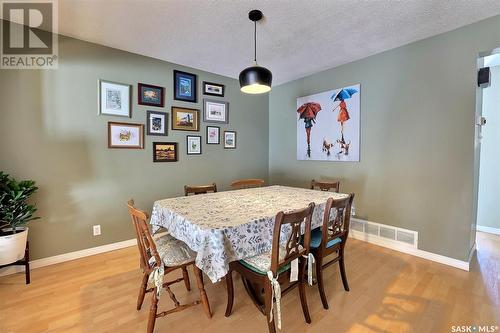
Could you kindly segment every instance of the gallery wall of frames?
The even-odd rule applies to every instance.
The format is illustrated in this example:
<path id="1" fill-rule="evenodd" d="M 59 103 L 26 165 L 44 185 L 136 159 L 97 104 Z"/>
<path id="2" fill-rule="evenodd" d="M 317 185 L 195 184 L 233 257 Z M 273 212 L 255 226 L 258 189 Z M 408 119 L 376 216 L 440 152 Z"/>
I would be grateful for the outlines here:
<path id="1" fill-rule="evenodd" d="M 179 143 L 168 140 L 170 131 L 186 131 L 186 156 L 202 155 L 202 145 L 220 145 L 222 149 L 237 149 L 237 132 L 233 130 L 221 130 L 221 125 L 230 125 L 229 112 L 230 103 L 224 99 L 225 91 L 225 86 L 217 83 L 203 81 L 201 90 L 202 100 L 202 110 L 183 106 L 185 102 L 198 104 L 198 80 L 197 75 L 185 72 L 174 70 L 172 74 L 173 78 L 172 105 L 167 105 L 164 98 L 168 93 L 164 87 L 139 81 L 136 85 L 137 93 L 137 101 L 132 100 L 134 86 L 133 84 L 100 79 L 98 83 L 99 94 L 99 114 L 117 117 L 117 121 L 108 121 L 107 132 L 108 149 L 145 149 L 145 135 L 154 137 L 152 144 L 152 162 L 177 162 L 179 158 Z M 119 120 L 132 117 L 132 112 L 143 112 L 144 123 L 135 123 Z M 134 109 L 135 105 L 148 107 L 146 111 Z M 201 131 L 201 122 L 206 123 L 206 131 Z"/>

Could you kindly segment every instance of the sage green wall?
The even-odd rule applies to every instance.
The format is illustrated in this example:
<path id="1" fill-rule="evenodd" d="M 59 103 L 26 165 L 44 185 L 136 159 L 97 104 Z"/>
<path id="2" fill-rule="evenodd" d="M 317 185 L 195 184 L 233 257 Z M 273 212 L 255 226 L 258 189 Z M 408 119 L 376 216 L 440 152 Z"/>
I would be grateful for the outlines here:
<path id="1" fill-rule="evenodd" d="M 479 190 L 478 211 L 477 224 L 483 226 L 500 229 L 500 212 L 498 208 L 498 204 L 500 196 L 500 178 L 499 174 L 500 166 L 500 156 L 499 152 L 500 142 L 500 66 L 491 67 L 491 86 L 483 89 L 483 103 L 482 114 L 487 120 L 487 124 L 482 129 L 480 168 Z"/>
<path id="2" fill-rule="evenodd" d="M 150 211 L 154 200 L 169 197 L 183 195 L 183 185 L 188 183 L 197 184 L 216 182 L 222 191 L 232 179 L 243 177 L 268 178 L 268 95 L 252 96 L 241 94 L 236 80 L 69 38 L 61 37 L 59 41 L 59 70 L 0 70 L 0 169 L 18 178 L 30 178 L 36 180 L 40 189 L 34 200 L 39 208 L 38 215 L 43 218 L 31 223 L 29 236 L 33 259 L 46 257 L 133 238 L 133 231 L 125 207 L 127 198 L 134 197 L 138 206 Z M 199 94 L 203 80 L 226 84 L 226 100 L 230 102 L 230 124 L 220 127 L 237 131 L 237 150 L 225 150 L 222 145 L 205 145 L 205 123 L 201 122 L 201 131 L 196 133 L 169 130 L 169 137 L 145 136 L 145 149 L 139 150 L 107 149 L 107 121 L 146 122 L 146 110 L 170 111 L 172 105 L 202 109 L 201 94 L 197 104 L 173 101 L 173 68 L 198 74 Z M 133 84 L 133 119 L 98 115 L 97 79 L 102 79 Z M 137 82 L 147 83 L 166 87 L 166 108 L 137 106 Z M 152 145 L 153 141 L 179 141 L 180 156 L 178 163 L 152 163 Z M 199 156 L 186 156 L 186 134 L 203 135 L 203 154 Z M 101 224 L 102 236 L 93 237 L 91 229 L 94 224 Z"/>
<path id="3" fill-rule="evenodd" d="M 356 213 L 367 220 L 419 231 L 419 249 L 467 261 L 472 226 L 476 223 L 473 209 L 474 131 L 476 63 L 479 52 L 493 49 L 500 46 L 500 15 L 462 28 L 281 85 L 273 88 L 269 100 L 270 138 L 269 182 L 305 186 L 313 178 L 341 178 L 341 191 L 356 193 Z M 361 161 L 357 163 L 296 161 L 296 98 L 356 83 L 361 83 Z"/>

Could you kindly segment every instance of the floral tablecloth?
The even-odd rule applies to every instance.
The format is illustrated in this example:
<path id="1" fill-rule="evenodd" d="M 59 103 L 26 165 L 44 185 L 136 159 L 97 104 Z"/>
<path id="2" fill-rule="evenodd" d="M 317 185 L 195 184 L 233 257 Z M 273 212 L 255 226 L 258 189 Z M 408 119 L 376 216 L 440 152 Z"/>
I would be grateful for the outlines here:
<path id="1" fill-rule="evenodd" d="M 316 206 L 313 215 L 312 224 L 313 228 L 321 225 L 326 201 L 330 196 L 336 199 L 345 197 L 348 195 L 329 192 L 282 186 L 265 187 L 222 192 L 158 200 L 154 204 L 150 222 L 155 233 L 160 227 L 165 228 L 172 236 L 183 241 L 193 250 L 197 252 L 196 264 L 214 283 L 226 275 L 228 271 L 228 263 L 263 253 L 271 249 L 273 228 L 276 214 L 281 210 L 285 212 L 305 208 L 311 202 L 315 202 Z"/>

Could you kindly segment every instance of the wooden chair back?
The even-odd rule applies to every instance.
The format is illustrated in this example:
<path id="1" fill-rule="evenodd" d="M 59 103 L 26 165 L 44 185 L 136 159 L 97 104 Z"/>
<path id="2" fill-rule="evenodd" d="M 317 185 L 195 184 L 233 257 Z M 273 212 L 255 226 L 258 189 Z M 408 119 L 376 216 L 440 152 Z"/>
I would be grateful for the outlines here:
<path id="1" fill-rule="evenodd" d="M 329 191 L 333 189 L 333 192 L 335 192 L 339 193 L 340 189 L 340 181 L 315 181 L 314 178 L 311 182 L 311 189 L 315 189 L 317 188 L 322 191 Z"/>
<path id="2" fill-rule="evenodd" d="M 137 243 L 140 254 L 140 258 L 141 268 L 146 271 L 152 270 L 153 266 L 149 263 L 152 257 L 154 257 L 156 265 L 161 264 L 161 259 L 157 251 L 155 243 L 153 239 L 147 223 L 148 217 L 147 213 L 134 207 L 134 200 L 130 199 L 127 204 L 129 213 L 131 217 L 134 227 L 136 234 Z"/>
<path id="3" fill-rule="evenodd" d="M 217 188 L 216 183 L 213 183 L 209 185 L 192 186 L 190 185 L 185 185 L 184 188 L 185 192 L 185 196 L 187 196 L 191 194 L 196 195 L 200 194 L 215 193 L 217 192 Z"/>
<path id="4" fill-rule="evenodd" d="M 355 195 L 352 192 L 347 198 L 334 200 L 333 198 L 328 198 L 325 208 L 322 229 L 322 233 L 321 250 L 324 250 L 329 241 L 338 238 L 342 238 L 342 246 L 344 246 L 348 236 L 350 223 L 351 211 L 352 203 Z M 331 220 L 332 214 L 333 214 L 335 219 Z"/>
<path id="5" fill-rule="evenodd" d="M 230 185 L 231 187 L 235 189 L 240 189 L 249 188 L 260 187 L 264 186 L 265 182 L 263 179 L 241 179 L 233 181 Z"/>
<path id="6" fill-rule="evenodd" d="M 271 270 L 275 277 L 280 267 L 286 265 L 295 259 L 308 254 L 310 249 L 311 223 L 315 205 L 313 201 L 305 208 L 300 210 L 296 210 L 288 213 L 280 212 L 276 215 L 273 235 L 271 261 Z M 289 226 L 291 231 L 285 247 L 286 252 L 282 261 L 279 261 L 280 242 L 282 227 L 285 226 Z M 301 231 L 304 227 L 305 231 L 303 244 L 301 244 L 302 236 Z"/>

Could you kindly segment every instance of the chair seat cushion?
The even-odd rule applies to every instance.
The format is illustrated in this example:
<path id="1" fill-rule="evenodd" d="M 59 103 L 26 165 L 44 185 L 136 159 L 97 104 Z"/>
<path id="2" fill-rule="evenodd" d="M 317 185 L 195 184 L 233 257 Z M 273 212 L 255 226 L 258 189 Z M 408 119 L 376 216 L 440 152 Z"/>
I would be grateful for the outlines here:
<path id="1" fill-rule="evenodd" d="M 322 232 L 321 227 L 319 227 L 312 230 L 311 235 L 310 247 L 313 248 L 319 248 L 321 244 L 322 238 Z M 327 244 L 327 248 L 331 247 L 336 244 L 341 243 L 341 238 L 337 238 L 330 240 Z"/>
<path id="2" fill-rule="evenodd" d="M 271 250 L 262 254 L 240 260 L 240 263 L 246 267 L 259 274 L 266 275 L 271 268 Z M 281 262 L 284 258 L 286 254 L 286 249 L 284 246 L 280 246 L 279 255 L 279 261 Z M 283 266 L 278 269 L 278 274 L 287 271 L 291 266 L 290 262 L 289 264 Z"/>
<path id="3" fill-rule="evenodd" d="M 163 262 L 165 266 L 169 267 L 182 265 L 190 262 L 195 260 L 196 252 L 192 251 L 185 243 L 179 240 L 168 234 L 155 239 L 155 241 L 158 253 Z"/>

